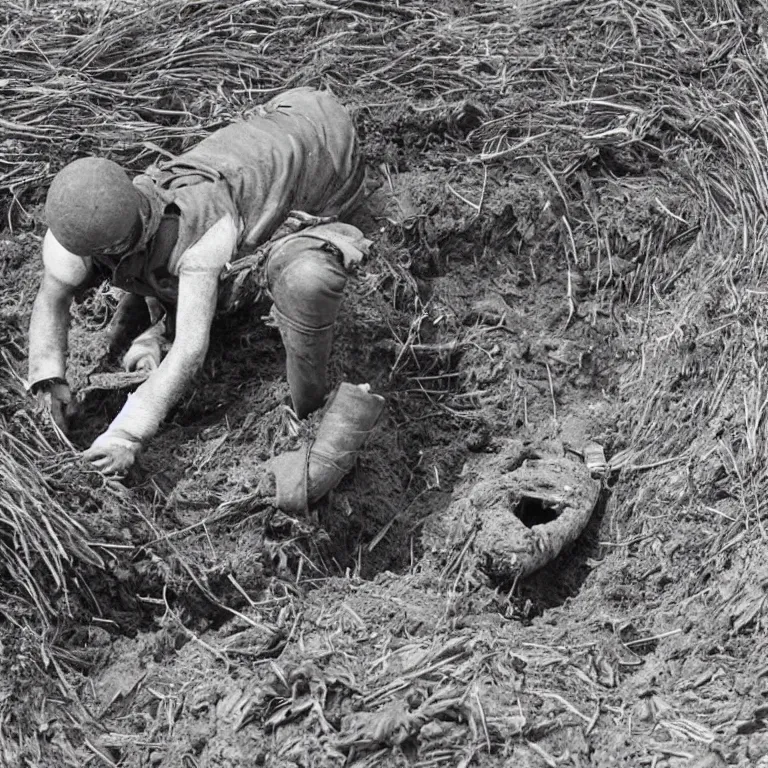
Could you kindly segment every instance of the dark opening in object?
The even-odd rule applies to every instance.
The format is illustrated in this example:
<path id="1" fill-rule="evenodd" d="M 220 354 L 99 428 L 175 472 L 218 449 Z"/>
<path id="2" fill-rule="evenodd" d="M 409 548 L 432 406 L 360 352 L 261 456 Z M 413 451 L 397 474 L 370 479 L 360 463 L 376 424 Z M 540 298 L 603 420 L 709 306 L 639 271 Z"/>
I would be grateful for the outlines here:
<path id="1" fill-rule="evenodd" d="M 516 508 L 515 513 L 524 525 L 528 528 L 548 523 L 556 520 L 558 516 L 554 509 L 543 504 L 541 500 L 537 498 L 523 497 Z"/>

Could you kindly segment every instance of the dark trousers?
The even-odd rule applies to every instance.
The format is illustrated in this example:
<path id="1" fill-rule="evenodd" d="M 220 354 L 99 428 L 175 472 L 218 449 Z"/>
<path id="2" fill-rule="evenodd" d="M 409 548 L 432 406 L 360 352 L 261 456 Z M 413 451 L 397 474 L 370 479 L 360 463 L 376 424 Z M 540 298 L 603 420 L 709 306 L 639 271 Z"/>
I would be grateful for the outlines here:
<path id="1" fill-rule="evenodd" d="M 287 378 L 295 411 L 300 419 L 322 406 L 328 392 L 327 369 L 333 338 L 334 327 L 347 279 L 347 275 L 334 249 L 316 238 L 296 236 L 277 243 L 270 254 L 266 265 L 268 286 L 274 302 L 273 310 L 286 352 Z"/>

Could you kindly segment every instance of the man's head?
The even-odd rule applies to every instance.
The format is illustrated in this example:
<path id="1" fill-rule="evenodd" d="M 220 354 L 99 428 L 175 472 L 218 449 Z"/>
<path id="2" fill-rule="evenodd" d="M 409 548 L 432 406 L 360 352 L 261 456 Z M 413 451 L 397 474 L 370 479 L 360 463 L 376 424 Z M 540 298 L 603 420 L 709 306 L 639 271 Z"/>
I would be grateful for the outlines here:
<path id="1" fill-rule="evenodd" d="M 55 176 L 48 193 L 46 203 L 46 217 L 49 228 L 62 246 L 76 255 L 87 257 L 127 253 L 138 243 L 142 233 L 142 196 L 121 167 L 112 161 L 95 157 L 88 157 L 76 160 L 66 166 Z"/>

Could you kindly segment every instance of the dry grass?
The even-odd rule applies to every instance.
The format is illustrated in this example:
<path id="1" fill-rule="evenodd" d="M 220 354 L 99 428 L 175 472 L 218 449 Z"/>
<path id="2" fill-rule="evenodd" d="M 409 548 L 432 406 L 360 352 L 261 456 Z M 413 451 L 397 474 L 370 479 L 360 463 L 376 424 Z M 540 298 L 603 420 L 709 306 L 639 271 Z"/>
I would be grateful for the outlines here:
<path id="1" fill-rule="evenodd" d="M 4 31 L 0 44 L 0 83 L 4 96 L 0 117 L 5 136 L 0 157 L 0 188 L 9 190 L 12 202 L 3 218 L 9 225 L 22 212 L 29 195 L 33 200 L 62 164 L 80 153 L 106 153 L 134 168 L 142 168 L 157 156 L 157 146 L 174 153 L 279 90 L 303 84 L 324 85 L 343 90 L 346 100 L 372 116 L 389 107 L 405 114 L 410 105 L 421 116 L 461 122 L 467 102 L 494 105 L 495 117 L 484 133 L 491 133 L 478 156 L 483 160 L 524 155 L 509 148 L 507 123 L 517 121 L 514 112 L 506 113 L 503 100 L 527 83 L 519 79 L 531 63 L 515 58 L 513 71 L 506 62 L 507 46 L 521 28 L 543 26 L 576 4 L 573 0 L 544 0 L 511 4 L 497 0 L 477 4 L 474 13 L 454 13 L 423 2 L 389 6 L 363 2 L 333 3 L 218 2 L 210 4 L 164 0 L 153 3 L 148 15 L 142 2 L 72 4 L 8 2 L 4 8 Z"/>
<path id="2" fill-rule="evenodd" d="M 4 413 L 0 413 L 0 551 L 0 566 L 3 570 L 3 598 L 0 602 L 0 612 L 7 613 L 3 610 L 7 600 L 13 603 L 20 598 L 26 600 L 45 626 L 63 609 L 68 611 L 68 593 L 70 589 L 83 591 L 83 584 L 78 582 L 75 567 L 104 569 L 104 559 L 91 547 L 87 530 L 74 518 L 72 500 L 60 497 L 49 483 L 49 476 L 63 463 L 77 461 L 76 455 L 53 435 L 49 438 L 44 435 L 35 419 L 22 411 L 16 414 L 14 426 L 9 424 Z M 11 374 L 7 357 L 0 369 L 0 384 L 5 394 L 19 394 L 19 383 Z"/>

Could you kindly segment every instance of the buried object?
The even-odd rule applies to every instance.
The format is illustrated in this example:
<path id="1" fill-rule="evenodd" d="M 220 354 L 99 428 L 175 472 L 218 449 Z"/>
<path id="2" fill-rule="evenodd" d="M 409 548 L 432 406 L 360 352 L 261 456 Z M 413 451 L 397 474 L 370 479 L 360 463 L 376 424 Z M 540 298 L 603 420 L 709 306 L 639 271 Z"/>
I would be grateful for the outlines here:
<path id="1" fill-rule="evenodd" d="M 423 538 L 425 546 L 435 551 L 451 552 L 457 549 L 469 553 L 475 566 L 497 580 L 529 575 L 551 561 L 578 538 L 586 526 L 599 498 L 601 483 L 591 477 L 590 470 L 582 463 L 564 456 L 532 456 L 518 441 L 510 441 L 498 456 L 474 456 L 462 469 L 462 479 L 454 491 L 448 509 L 432 516 L 426 523 Z"/>

